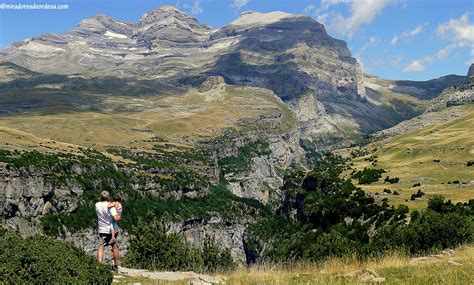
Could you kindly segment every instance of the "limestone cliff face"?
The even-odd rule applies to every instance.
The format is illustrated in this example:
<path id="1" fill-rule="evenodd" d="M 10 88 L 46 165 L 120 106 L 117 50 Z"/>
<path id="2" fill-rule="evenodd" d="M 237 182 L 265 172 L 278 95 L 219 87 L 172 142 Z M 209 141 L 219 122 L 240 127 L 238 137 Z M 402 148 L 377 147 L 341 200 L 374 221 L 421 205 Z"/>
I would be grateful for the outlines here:
<path id="1" fill-rule="evenodd" d="M 250 198 L 257 200 L 265 204 L 272 202 L 281 200 L 280 191 L 283 184 L 283 180 L 278 173 L 278 169 L 285 169 L 293 163 L 297 163 L 302 162 L 303 156 L 303 151 L 299 145 L 299 139 L 298 132 L 293 129 L 282 135 L 269 135 L 263 138 L 259 132 L 248 133 L 243 137 L 224 141 L 223 145 L 227 146 L 220 149 L 220 156 L 225 157 L 231 155 L 238 155 L 238 149 L 245 146 L 250 143 L 261 141 L 268 143 L 270 153 L 253 157 L 250 163 L 250 169 L 243 171 L 227 173 L 223 176 L 228 182 L 227 186 L 230 191 L 239 197 Z"/>

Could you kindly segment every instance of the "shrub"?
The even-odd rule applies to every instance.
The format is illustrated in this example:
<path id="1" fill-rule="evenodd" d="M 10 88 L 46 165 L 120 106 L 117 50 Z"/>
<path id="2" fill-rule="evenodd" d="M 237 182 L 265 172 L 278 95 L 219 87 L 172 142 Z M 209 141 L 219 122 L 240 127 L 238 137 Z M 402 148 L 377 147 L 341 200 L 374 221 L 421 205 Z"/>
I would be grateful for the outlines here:
<path id="1" fill-rule="evenodd" d="M 381 174 L 385 172 L 385 170 L 381 169 L 377 169 L 365 168 L 361 171 L 359 171 L 352 177 L 359 180 L 359 184 L 370 184 L 376 182 L 381 178 Z"/>
<path id="2" fill-rule="evenodd" d="M 397 177 L 389 178 L 391 177 L 387 176 L 384 181 L 385 182 L 387 182 L 391 184 L 394 184 L 399 182 L 399 178 Z"/>
<path id="3" fill-rule="evenodd" d="M 383 188 L 383 192 L 387 194 L 391 194 L 393 192 L 389 189 L 385 188 L 384 190 Z"/>
<path id="4" fill-rule="evenodd" d="M 230 250 L 222 250 L 216 245 L 215 238 L 207 235 L 205 237 L 201 254 L 202 254 L 202 258 L 204 263 L 204 267 L 206 271 L 227 271 L 233 269 L 235 266 L 235 264 L 230 253 Z"/>
<path id="5" fill-rule="evenodd" d="M 377 250 L 405 250 L 411 254 L 416 254 L 425 253 L 430 251 L 454 247 L 472 241 L 473 237 L 472 229 L 469 228 L 468 218 L 455 213 L 442 214 L 429 210 L 423 213 L 415 211 L 412 214 L 411 224 L 403 225 L 389 225 L 382 228 L 372 239 L 373 244 Z"/>
<path id="6" fill-rule="evenodd" d="M 416 193 L 412 194 L 410 199 L 412 200 L 416 200 L 414 199 L 419 198 L 425 195 L 425 193 L 420 190 L 419 189 Z"/>
<path id="7" fill-rule="evenodd" d="M 231 173 L 236 172 L 245 172 L 251 170 L 252 158 L 258 156 L 267 156 L 271 154 L 271 151 L 267 142 L 259 141 L 247 144 L 239 148 L 236 156 L 231 156 L 223 157 L 219 159 L 218 164 L 221 168 L 223 174 Z"/>
<path id="8" fill-rule="evenodd" d="M 5 284 L 25 284 L 29 283 L 42 284 L 71 284 L 75 283 L 90 284 L 112 284 L 113 276 L 109 266 L 97 262 L 95 258 L 86 254 L 83 250 L 76 247 L 72 244 L 59 241 L 48 237 L 38 236 L 23 238 L 17 234 L 1 229 L 0 230 L 0 283 L 5 282 Z"/>
<path id="9" fill-rule="evenodd" d="M 177 233 L 167 233 L 164 224 L 156 220 L 146 223 L 140 220 L 137 226 L 132 229 L 132 234 L 125 261 L 128 266 L 136 268 L 143 268 L 151 270 L 169 270 L 176 271 L 191 270 L 199 272 L 208 271 L 217 271 L 228 270 L 234 267 L 233 261 L 229 251 L 220 250 L 215 243 L 214 239 L 209 237 L 205 238 L 203 249 L 195 248 L 181 239 Z"/>
<path id="10" fill-rule="evenodd" d="M 474 161 L 468 161 L 466 165 L 467 167 L 474 166 Z"/>
<path id="11" fill-rule="evenodd" d="M 445 198 L 441 196 L 436 196 L 429 199 L 428 204 L 428 209 L 432 210 L 438 213 L 451 213 L 455 212 L 464 215 L 474 215 L 474 199 L 469 200 L 468 202 L 464 203 L 459 202 L 455 205 L 450 201 L 452 200 L 445 201 Z"/>

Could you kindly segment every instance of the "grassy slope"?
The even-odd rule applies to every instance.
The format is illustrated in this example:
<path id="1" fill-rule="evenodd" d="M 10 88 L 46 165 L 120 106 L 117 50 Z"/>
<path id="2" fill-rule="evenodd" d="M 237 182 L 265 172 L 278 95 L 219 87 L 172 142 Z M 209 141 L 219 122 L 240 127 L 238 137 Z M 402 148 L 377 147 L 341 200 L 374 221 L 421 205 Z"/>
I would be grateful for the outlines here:
<path id="1" fill-rule="evenodd" d="M 263 89 L 242 87 L 224 86 L 204 93 L 193 91 L 170 96 L 149 96 L 145 98 L 120 96 L 102 96 L 99 103 L 87 103 L 91 94 L 80 93 L 68 94 L 57 94 L 50 90 L 34 93 L 22 94 L 23 100 L 28 101 L 39 95 L 42 101 L 42 107 L 15 114 L 0 116 L 0 126 L 11 133 L 17 131 L 30 134 L 35 140 L 28 138 L 26 143 L 14 135 L 0 141 L 0 146 L 6 142 L 12 145 L 34 145 L 35 141 L 43 139 L 70 144 L 95 147 L 99 149 L 105 146 L 114 145 L 147 149 L 157 142 L 149 141 L 156 137 L 165 138 L 172 142 L 178 143 L 185 137 L 195 141 L 218 135 L 223 128 L 238 128 L 242 121 L 282 111 L 284 117 L 278 131 L 283 131 L 295 124 L 294 114 L 269 91 Z M 0 99 L 0 104 L 5 104 L 15 99 L 7 92 Z M 69 100 L 77 102 L 84 110 L 71 106 Z"/>
<path id="2" fill-rule="evenodd" d="M 378 160 L 376 167 L 388 170 L 379 182 L 369 185 L 361 185 L 363 189 L 372 193 L 383 193 L 384 188 L 397 191 L 402 195 L 380 195 L 395 204 L 405 203 L 412 209 L 425 207 L 429 197 L 435 195 L 442 195 L 454 201 L 465 201 L 474 198 L 474 186 L 471 182 L 474 178 L 474 167 L 466 167 L 467 161 L 474 160 L 474 137 L 471 130 L 474 125 L 474 107 L 469 105 L 469 111 L 467 115 L 440 125 L 430 127 L 417 131 L 382 141 L 373 143 L 364 148 L 370 151 L 368 155 L 354 159 L 353 161 L 357 169 L 362 169 L 367 166 L 372 166 L 365 159 L 376 154 Z M 400 183 L 394 184 L 384 184 L 383 179 L 386 175 L 400 178 Z M 426 193 L 425 197 L 410 202 L 410 195 L 414 193 L 419 189 Z M 456 180 L 460 181 L 460 184 L 447 184 Z M 422 184 L 418 187 L 412 187 L 417 182 Z M 440 160 L 440 162 L 433 161 Z"/>
<path id="3" fill-rule="evenodd" d="M 362 262 L 351 258 L 342 259 L 338 258 L 331 259 L 319 264 L 303 263 L 288 265 L 259 265 L 248 268 L 240 268 L 233 272 L 216 276 L 226 279 L 226 284 L 238 285 L 249 284 L 359 284 L 367 272 L 373 271 L 380 277 L 385 279 L 384 284 L 473 284 L 474 278 L 472 271 L 474 264 L 474 246 L 459 248 L 452 253 L 418 258 L 410 258 L 404 255 L 395 254 Z M 127 277 L 121 276 L 115 280 L 119 284 L 130 284 L 130 282 L 139 282 L 143 284 L 188 284 L 188 280 L 169 282 L 157 280 L 151 280 L 145 277 Z"/>
<path id="4" fill-rule="evenodd" d="M 429 262 L 414 262 L 415 260 L 402 255 L 391 255 L 376 259 L 361 262 L 351 259 L 331 259 L 319 265 L 309 264 L 306 265 L 302 264 L 288 268 L 277 266 L 274 267 L 270 266 L 257 267 L 239 271 L 233 273 L 229 276 L 227 284 L 273 284 L 276 282 L 286 282 L 292 284 L 357 284 L 362 275 L 366 269 L 374 270 L 379 276 L 385 278 L 386 282 L 383 284 L 472 284 L 474 278 L 471 271 L 474 264 L 474 247 L 467 247 L 458 250 L 452 255 L 445 255 L 430 258 Z M 458 262 L 463 265 L 454 266 L 448 263 L 450 261 Z"/>

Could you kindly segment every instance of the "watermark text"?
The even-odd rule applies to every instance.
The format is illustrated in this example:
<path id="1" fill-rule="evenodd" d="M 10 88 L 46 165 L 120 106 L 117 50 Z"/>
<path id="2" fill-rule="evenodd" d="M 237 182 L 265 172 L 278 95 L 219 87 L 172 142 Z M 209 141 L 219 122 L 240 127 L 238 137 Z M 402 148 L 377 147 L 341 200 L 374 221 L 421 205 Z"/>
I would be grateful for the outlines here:
<path id="1" fill-rule="evenodd" d="M 65 10 L 69 9 L 69 5 L 67 4 L 62 4 L 34 3 L 25 4 L 19 3 L 0 3 L 0 10 Z"/>

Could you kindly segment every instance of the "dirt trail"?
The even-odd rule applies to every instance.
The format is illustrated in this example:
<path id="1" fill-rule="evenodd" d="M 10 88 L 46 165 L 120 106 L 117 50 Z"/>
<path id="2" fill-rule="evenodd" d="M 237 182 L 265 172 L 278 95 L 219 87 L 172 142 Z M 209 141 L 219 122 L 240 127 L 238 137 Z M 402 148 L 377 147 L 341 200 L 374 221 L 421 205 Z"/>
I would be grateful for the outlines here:
<path id="1" fill-rule="evenodd" d="M 142 269 L 132 269 L 123 267 L 119 267 L 119 272 L 114 277 L 114 283 L 119 283 L 124 282 L 129 283 L 127 279 L 137 279 L 134 284 L 141 284 L 142 279 L 146 283 L 154 283 L 155 280 L 158 283 L 169 281 L 170 282 L 181 281 L 185 282 L 188 281 L 188 284 L 194 284 L 192 285 L 203 284 L 224 284 L 225 280 L 221 278 L 189 271 L 190 272 L 155 272 Z"/>

